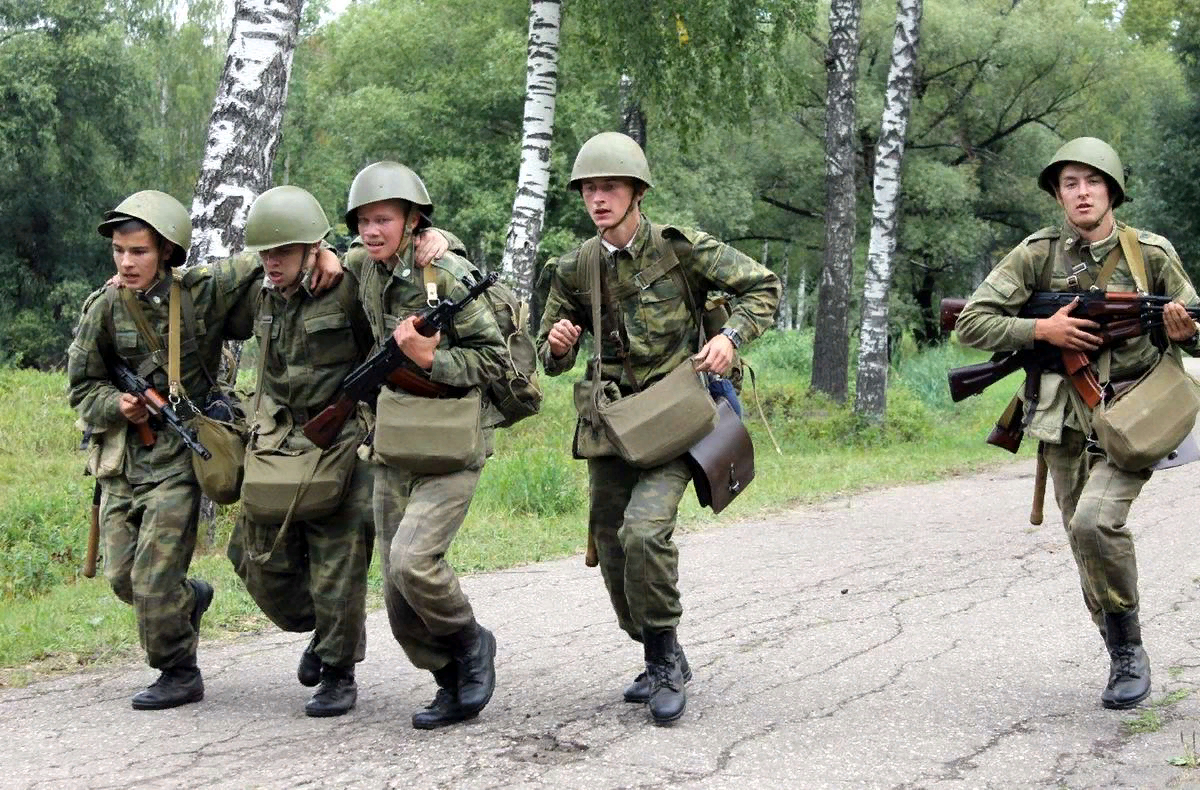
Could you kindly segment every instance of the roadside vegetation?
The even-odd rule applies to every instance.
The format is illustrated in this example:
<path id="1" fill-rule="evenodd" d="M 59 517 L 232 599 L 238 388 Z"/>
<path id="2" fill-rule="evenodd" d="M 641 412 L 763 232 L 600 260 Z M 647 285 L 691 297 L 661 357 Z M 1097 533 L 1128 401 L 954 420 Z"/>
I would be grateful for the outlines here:
<path id="1" fill-rule="evenodd" d="M 977 355 L 950 344 L 919 352 L 902 342 L 894 354 L 886 425 L 865 424 L 845 407 L 809 392 L 811 334 L 773 331 L 752 346 L 748 358 L 756 371 L 758 397 L 783 454 L 776 454 L 759 414 L 748 379 L 741 397 L 756 448 L 756 480 L 728 510 L 715 518 L 688 493 L 681 508 L 680 530 L 686 532 L 748 519 L 769 521 L 774 511 L 873 487 L 930 480 L 1006 462 L 1012 457 L 983 441 L 1017 383 L 1015 377 L 962 404 L 950 404 L 944 379 L 947 368 L 979 360 Z M 81 577 L 93 480 L 82 475 L 83 459 L 62 373 L 0 368 L 0 685 L 21 685 L 34 675 L 131 658 L 138 649 L 133 613 L 111 594 L 101 568 L 94 580 Z M 573 411 L 570 386 L 579 370 L 554 379 L 543 378 L 546 400 L 542 414 L 496 436 L 496 452 L 486 468 L 469 517 L 449 556 L 460 572 L 479 572 L 583 553 L 586 521 L 586 465 L 570 458 Z M 272 627 L 257 611 L 223 554 L 236 510 L 222 507 L 212 527 L 203 526 L 192 574 L 212 581 L 218 594 L 203 623 L 205 641 Z M 378 560 L 371 568 L 372 590 L 379 591 Z"/>

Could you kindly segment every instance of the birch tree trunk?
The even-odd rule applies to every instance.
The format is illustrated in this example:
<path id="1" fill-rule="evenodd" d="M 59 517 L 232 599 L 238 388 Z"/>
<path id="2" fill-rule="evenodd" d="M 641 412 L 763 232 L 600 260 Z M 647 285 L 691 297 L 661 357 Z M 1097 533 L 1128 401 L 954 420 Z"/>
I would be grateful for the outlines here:
<path id="1" fill-rule="evenodd" d="M 873 216 L 863 296 L 855 406 L 855 413 L 876 422 L 883 422 L 886 412 L 886 391 L 889 365 L 888 344 L 889 295 L 893 272 L 893 260 L 897 242 L 897 220 L 899 212 L 901 173 L 907 124 L 910 111 L 922 13 L 922 0 L 897 0 L 897 17 L 874 176 Z"/>
<path id="2" fill-rule="evenodd" d="M 856 112 L 855 92 L 861 9 L 860 0 L 832 0 L 830 10 L 830 38 L 826 58 L 827 87 L 825 140 L 826 160 L 826 227 L 824 262 L 820 285 L 814 339 L 811 386 L 839 402 L 845 402 L 848 387 L 849 313 L 855 231 L 855 134 Z"/>
<path id="3" fill-rule="evenodd" d="M 236 0 L 227 56 L 209 125 L 206 149 L 191 208 L 193 228 L 189 265 L 227 257 L 242 246 L 245 218 L 252 200 L 270 186 L 273 160 L 278 145 L 303 0 Z"/>
<path id="4" fill-rule="evenodd" d="M 799 281 L 795 291 L 795 306 L 792 315 L 792 328 L 798 330 L 803 329 L 806 316 L 807 282 L 807 270 L 802 267 L 800 272 Z"/>
<path id="5" fill-rule="evenodd" d="M 188 266 L 225 258 L 243 246 L 245 217 L 254 198 L 270 186 L 272 165 L 279 140 L 295 46 L 297 41 L 303 0 L 236 0 L 226 59 L 209 124 L 205 153 L 191 208 L 193 229 Z M 200 517 L 207 523 L 206 538 L 210 546 L 215 541 L 214 503 L 203 497 Z M 240 358 L 240 343 L 233 345 L 234 368 Z"/>
<path id="6" fill-rule="evenodd" d="M 621 131 L 639 143 L 642 149 L 646 149 L 647 135 L 646 120 L 639 101 L 635 99 L 633 88 L 633 78 L 627 74 L 622 74 L 619 83 L 618 101 L 621 126 Z"/>
<path id="7" fill-rule="evenodd" d="M 550 152 L 554 122 L 557 82 L 557 67 L 561 13 L 561 0 L 531 0 L 522 150 L 517 189 L 501 269 L 511 275 L 514 292 L 519 299 L 528 304 L 532 296 L 536 256 L 544 219 L 546 198 L 550 175 Z"/>

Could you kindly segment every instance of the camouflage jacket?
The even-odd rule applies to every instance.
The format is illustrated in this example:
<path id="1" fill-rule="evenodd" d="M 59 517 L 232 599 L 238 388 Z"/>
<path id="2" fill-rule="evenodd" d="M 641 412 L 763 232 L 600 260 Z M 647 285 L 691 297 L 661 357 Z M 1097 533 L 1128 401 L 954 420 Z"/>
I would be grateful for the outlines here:
<path id="1" fill-rule="evenodd" d="M 342 381 L 371 351 L 374 343 L 370 327 L 358 299 L 359 279 L 348 267 L 336 288 L 319 295 L 312 294 L 306 275 L 298 288 L 289 296 L 265 283 L 259 298 L 254 331 L 260 353 L 266 348 L 266 355 L 260 362 L 261 377 L 255 387 L 277 405 L 291 411 L 293 427 L 298 428 L 332 401 Z"/>
<path id="2" fill-rule="evenodd" d="M 450 331 L 443 331 L 429 373 L 431 381 L 459 387 L 482 387 L 502 374 L 507 349 L 493 314 L 484 299 L 478 298 L 458 312 Z M 345 267 L 360 272 L 359 296 L 375 339 L 375 348 L 380 348 L 400 322 L 427 306 L 421 270 L 413 264 L 411 244 L 403 256 L 394 259 L 394 266 L 371 260 L 362 247 L 354 247 L 347 253 Z M 475 278 L 476 272 L 469 262 L 457 254 L 448 252 L 431 265 L 436 271 L 439 298 L 458 301 L 466 294 L 467 288 L 460 280 L 465 276 Z M 485 397 L 484 427 L 501 422 L 501 416 Z"/>
<path id="3" fill-rule="evenodd" d="M 69 401 L 85 423 L 100 431 L 125 421 L 118 408 L 120 393 L 109 377 L 106 360 L 121 360 L 146 379 L 166 398 L 168 394 L 167 360 L 170 277 L 162 277 L 136 297 L 148 322 L 158 335 L 161 349 L 155 352 L 143 338 L 117 287 L 105 286 L 87 299 L 67 359 Z M 213 386 L 207 375 L 218 375 L 223 340 L 249 338 L 253 304 L 264 273 L 256 255 L 244 255 L 212 265 L 193 266 L 181 272 L 181 287 L 189 292 L 194 311 L 195 337 L 189 336 L 186 319 L 181 321 L 181 381 L 184 391 L 192 398 L 202 402 Z M 191 455 L 174 431 L 158 430 L 155 444 L 145 448 L 133 433 L 126 443 L 124 475 L 130 484 L 153 483 L 182 472 L 191 473 Z"/>
<path id="4" fill-rule="evenodd" d="M 1081 285 L 1090 283 L 1098 276 L 1109 253 L 1119 245 L 1118 231 L 1125 226 L 1117 222 L 1109 237 L 1088 245 L 1073 228 L 1065 223 L 1062 227 L 1046 227 L 1031 235 L 1000 261 L 969 299 L 954 328 L 961 343 L 987 351 L 1006 351 L 1034 347 L 1034 319 L 1017 317 L 1018 311 L 1045 279 L 1045 267 L 1049 266 L 1049 290 L 1062 292 L 1076 290 L 1067 280 L 1077 266 Z M 1087 433 L 1091 418 L 1082 402 L 1074 396 L 1074 387 L 1060 374 L 1047 372 L 1042 375 L 1038 407 L 1028 429 L 1031 437 L 1058 443 L 1063 425 Z M 1198 296 L 1172 245 L 1160 235 L 1138 230 L 1150 294 L 1167 296 L 1186 305 L 1195 305 Z M 1119 345 L 1111 350 L 1110 377 L 1114 379 L 1132 378 L 1149 369 L 1160 353 L 1147 334 Z M 1137 291 L 1131 271 L 1123 256 L 1106 284 L 1106 291 Z M 1200 355 L 1200 336 L 1186 344 L 1171 344 L 1192 356 Z"/>
<path id="5" fill-rule="evenodd" d="M 772 271 L 732 247 L 701 231 L 654 225 L 674 249 L 693 297 L 690 304 L 676 276 L 667 272 L 644 284 L 637 277 L 663 257 L 652 241 L 651 224 L 644 216 L 626 250 L 601 253 L 610 287 L 636 281 L 641 286 L 622 298 L 613 297 L 628 336 L 629 361 L 640 386 L 644 388 L 675 368 L 699 348 L 699 331 L 691 304 L 702 310 L 709 290 L 737 295 L 737 302 L 725 326 L 736 331 L 744 343 L 754 339 L 771 326 L 781 293 L 780 281 Z M 547 264 L 545 271 L 551 280 L 537 340 L 538 355 L 547 374 L 556 376 L 574 367 L 578 344 L 561 357 L 552 356 L 547 339 L 552 326 L 563 317 L 592 332 L 591 281 L 581 262 L 580 247 Z M 617 381 L 624 391 L 632 390 L 612 339 L 604 338 L 601 349 L 603 379 Z"/>

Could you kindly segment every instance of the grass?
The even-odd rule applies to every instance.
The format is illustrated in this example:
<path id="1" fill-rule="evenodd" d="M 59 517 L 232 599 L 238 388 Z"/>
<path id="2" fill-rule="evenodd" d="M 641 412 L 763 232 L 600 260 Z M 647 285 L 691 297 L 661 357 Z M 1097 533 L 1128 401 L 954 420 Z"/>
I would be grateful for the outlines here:
<path id="1" fill-rule="evenodd" d="M 889 388 L 887 421 L 882 427 L 863 422 L 848 408 L 807 391 L 811 339 L 805 335 L 772 332 L 751 347 L 749 358 L 758 374 L 758 394 L 783 453 L 773 451 L 748 385 L 742 397 L 756 449 L 756 480 L 729 510 L 716 518 L 687 493 L 680 508 L 680 531 L 694 530 L 742 518 L 768 518 L 771 511 L 818 501 L 843 493 L 973 472 L 1012 458 L 982 441 L 1018 383 L 1018 376 L 964 403 L 952 404 L 945 393 L 945 369 L 980 358 L 953 346 L 922 353 L 906 352 Z M 62 374 L 0 369 L 0 624 L 0 685 L 22 684 L 36 674 L 134 658 L 139 653 L 132 613 L 112 595 L 105 580 L 80 577 L 92 481 L 82 476 L 83 460 Z M 546 395 L 543 413 L 495 436 L 495 454 L 485 469 L 470 513 L 448 556 L 453 566 L 466 573 L 521 565 L 583 552 L 586 537 L 587 465 L 569 458 L 574 418 L 570 387 L 579 370 L 543 382 Z M 193 561 L 192 575 L 208 579 L 219 591 L 205 619 L 205 640 L 270 627 L 246 593 L 223 554 L 235 510 L 222 507 Z M 368 577 L 378 604 L 379 572 L 375 561 Z"/>

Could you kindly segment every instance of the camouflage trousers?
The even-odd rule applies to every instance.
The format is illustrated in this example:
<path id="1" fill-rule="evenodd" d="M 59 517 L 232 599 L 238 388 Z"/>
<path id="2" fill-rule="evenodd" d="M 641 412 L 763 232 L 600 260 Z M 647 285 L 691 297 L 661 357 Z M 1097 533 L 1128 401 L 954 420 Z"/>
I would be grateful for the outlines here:
<path id="1" fill-rule="evenodd" d="M 691 479 L 689 470 L 681 459 L 647 470 L 635 468 L 616 456 L 588 459 L 590 500 L 589 527 L 595 541 L 602 575 L 620 627 L 636 640 L 641 641 L 643 628 L 661 629 L 678 626 L 682 611 L 678 587 L 678 549 L 672 538 L 679 504 Z"/>
<path id="2" fill-rule="evenodd" d="M 185 580 L 196 542 L 200 497 L 199 487 L 189 470 L 156 483 L 131 485 L 123 476 L 102 478 L 101 534 L 103 539 L 105 575 L 117 597 L 134 608 L 141 646 L 151 667 L 161 669 L 195 664 L 198 635 L 189 622 L 196 596 Z"/>
<path id="3" fill-rule="evenodd" d="M 1094 622 L 1103 627 L 1105 612 L 1118 613 L 1138 607 L 1137 570 L 1133 536 L 1125 525 L 1132 504 L 1151 475 L 1151 471 L 1126 472 L 1113 465 L 1103 456 L 1085 451 L 1085 436 L 1079 431 L 1064 428 L 1062 444 L 1043 443 L 1042 448 L 1079 574 L 1084 601 Z"/>
<path id="4" fill-rule="evenodd" d="M 431 671 L 445 667 L 454 656 L 447 637 L 474 622 L 474 612 L 445 555 L 465 518 L 485 463 L 482 454 L 477 463 L 462 471 L 441 475 L 419 475 L 400 469 L 377 465 L 375 472 L 374 509 L 378 550 L 382 561 L 384 599 L 392 633 L 414 666 Z"/>
<path id="5" fill-rule="evenodd" d="M 314 650 L 324 664 L 347 669 L 365 658 L 366 640 L 365 628 L 367 579 L 374 539 L 371 505 L 372 473 L 368 463 L 358 460 L 344 501 L 335 513 L 323 519 L 291 522 L 279 546 L 262 562 L 255 561 L 246 550 L 249 546 L 256 555 L 267 553 L 274 544 L 281 525 L 257 525 L 241 512 L 226 553 L 253 599 L 267 617 L 281 629 L 291 632 L 317 631 L 319 639 Z"/>

